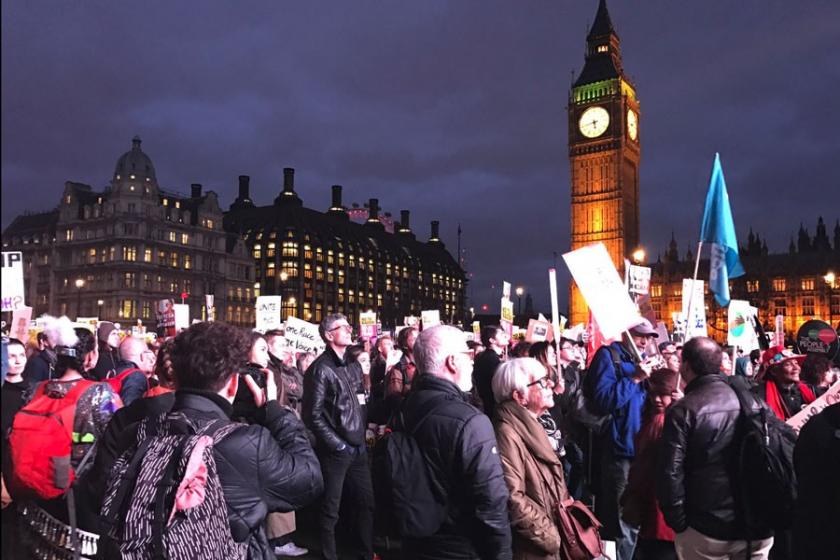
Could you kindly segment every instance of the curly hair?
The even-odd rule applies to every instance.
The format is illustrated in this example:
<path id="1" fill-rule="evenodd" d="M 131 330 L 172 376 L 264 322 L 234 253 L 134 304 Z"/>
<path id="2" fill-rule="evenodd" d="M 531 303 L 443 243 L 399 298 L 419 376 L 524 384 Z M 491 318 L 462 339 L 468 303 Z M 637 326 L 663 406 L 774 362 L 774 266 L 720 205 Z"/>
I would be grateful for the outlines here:
<path id="1" fill-rule="evenodd" d="M 174 339 L 167 339 L 160 347 L 157 354 L 154 369 L 154 374 L 158 379 L 161 385 L 165 387 L 172 387 L 174 382 L 172 368 L 171 356 L 174 346 Z"/>
<path id="2" fill-rule="evenodd" d="M 825 373 L 830 370 L 832 365 L 831 360 L 824 355 L 809 353 L 801 365 L 801 372 L 800 377 L 802 382 L 813 385 L 818 385 L 823 381 Z"/>
<path id="3" fill-rule="evenodd" d="M 174 340 L 171 356 L 173 375 L 176 388 L 188 388 L 218 392 L 229 381 L 230 377 L 240 371 L 248 362 L 250 347 L 248 331 L 219 322 L 202 322 L 194 325 L 179 334 Z"/>
<path id="4" fill-rule="evenodd" d="M 91 331 L 86 328 L 80 328 L 78 327 L 73 329 L 73 337 L 66 333 L 60 342 L 72 342 L 72 345 L 60 344 L 56 346 L 56 351 L 57 357 L 55 367 L 55 373 L 57 377 L 62 377 L 67 370 L 74 370 L 83 375 L 85 374 L 84 364 L 86 356 L 91 352 L 95 351 L 97 347 L 97 341 L 95 336 Z"/>

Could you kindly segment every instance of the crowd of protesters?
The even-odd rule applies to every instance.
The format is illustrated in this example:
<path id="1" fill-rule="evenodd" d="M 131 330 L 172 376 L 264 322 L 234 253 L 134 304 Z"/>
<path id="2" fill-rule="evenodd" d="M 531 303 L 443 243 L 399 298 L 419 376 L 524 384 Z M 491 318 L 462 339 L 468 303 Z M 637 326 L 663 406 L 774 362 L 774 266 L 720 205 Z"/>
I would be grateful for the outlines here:
<path id="1" fill-rule="evenodd" d="M 104 321 L 95 332 L 51 317 L 33 343 L 6 339 L 2 399 L 2 558 L 265 558 L 306 556 L 302 533 L 315 534 L 319 557 L 334 560 L 343 552 L 367 560 L 381 556 L 428 560 L 601 558 L 604 540 L 614 542 L 616 560 L 828 558 L 840 551 L 833 529 L 840 525 L 840 404 L 829 405 L 797 434 L 783 423 L 820 397 L 838 380 L 838 366 L 823 355 L 800 355 L 780 346 L 743 356 L 702 336 L 681 344 L 666 340 L 644 320 L 618 340 L 587 351 L 588 337 L 565 331 L 557 342 L 514 342 L 501 326 L 485 326 L 476 341 L 455 327 L 407 328 L 372 340 L 356 335 L 346 316 L 332 313 L 318 327 L 326 348 L 320 355 L 294 351 L 282 331 L 251 332 L 219 322 L 197 323 L 173 337 L 148 343 Z M 735 463 L 743 436 L 743 393 L 753 395 L 755 411 L 766 411 L 780 436 L 792 445 L 799 496 L 788 520 L 763 527 L 748 526 L 747 509 Z M 381 457 L 391 459 L 389 471 L 374 467 Z M 402 534 L 395 534 L 394 520 L 402 522 Z"/>

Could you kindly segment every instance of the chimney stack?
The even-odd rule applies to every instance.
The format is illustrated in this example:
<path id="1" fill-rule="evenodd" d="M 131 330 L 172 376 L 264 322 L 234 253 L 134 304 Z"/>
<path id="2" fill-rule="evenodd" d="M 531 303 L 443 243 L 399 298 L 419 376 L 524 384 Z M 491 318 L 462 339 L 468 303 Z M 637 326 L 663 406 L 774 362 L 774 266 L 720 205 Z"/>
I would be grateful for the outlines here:
<path id="1" fill-rule="evenodd" d="M 401 215 L 400 224 L 400 232 L 410 232 L 409 217 L 409 210 L 401 210 L 400 215 Z"/>
<path id="2" fill-rule="evenodd" d="M 202 185 L 198 183 L 192 183 L 191 186 L 191 197 L 193 198 L 197 198 L 201 197 L 202 187 Z"/>
<path id="3" fill-rule="evenodd" d="M 239 194 L 238 198 L 241 200 L 250 200 L 249 185 L 250 177 L 247 175 L 239 175 L 238 179 L 239 181 Z"/>
<path id="4" fill-rule="evenodd" d="M 284 179 L 283 188 L 283 193 L 294 193 L 294 168 L 283 168 Z"/>
<path id="5" fill-rule="evenodd" d="M 431 223 L 431 234 L 430 241 L 435 242 L 440 241 L 439 236 L 439 221 L 433 220 Z"/>
<path id="6" fill-rule="evenodd" d="M 332 199 L 331 210 L 338 210 L 343 209 L 342 202 L 342 185 L 332 185 Z"/>
<path id="7" fill-rule="evenodd" d="M 379 222 L 379 218 L 378 213 L 379 212 L 378 199 L 372 197 L 369 201 L 369 208 L 368 206 L 369 213 L 367 221 L 370 222 Z"/>

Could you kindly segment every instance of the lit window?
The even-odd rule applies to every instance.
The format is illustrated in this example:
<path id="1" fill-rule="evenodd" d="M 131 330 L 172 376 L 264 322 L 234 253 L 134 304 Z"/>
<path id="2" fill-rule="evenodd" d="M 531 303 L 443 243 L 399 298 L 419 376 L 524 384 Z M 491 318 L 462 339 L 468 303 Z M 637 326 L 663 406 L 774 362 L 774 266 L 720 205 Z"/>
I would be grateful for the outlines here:
<path id="1" fill-rule="evenodd" d="M 149 263 L 153 262 L 152 261 L 152 251 L 149 247 L 144 250 L 144 262 Z"/>
<path id="2" fill-rule="evenodd" d="M 267 246 L 267 250 L 266 255 L 267 258 L 271 258 L 275 257 L 276 253 L 276 245 L 274 242 L 270 242 Z"/>
<path id="3" fill-rule="evenodd" d="M 806 317 L 813 317 L 815 313 L 814 297 L 806 297 L 802 299 L 802 314 Z"/>
<path id="4" fill-rule="evenodd" d="M 133 175 L 130 175 L 130 179 L 133 180 L 136 178 L 135 175 L 131 174 Z"/>
<path id="5" fill-rule="evenodd" d="M 179 266 L 179 260 L 178 255 L 176 252 L 172 252 L 170 256 L 170 263 L 171 267 L 176 268 Z"/>
<path id="6" fill-rule="evenodd" d="M 74 233 L 72 229 L 67 229 L 66 232 L 66 241 L 73 241 L 74 237 Z"/>
<path id="7" fill-rule="evenodd" d="M 168 206 L 168 199 L 164 198 L 163 201 L 163 206 Z"/>
<path id="8" fill-rule="evenodd" d="M 132 246 L 124 246 L 123 249 L 123 260 L 132 262 L 136 261 L 136 247 Z"/>
<path id="9" fill-rule="evenodd" d="M 760 285 L 758 280 L 748 280 L 746 283 L 747 292 L 750 293 L 755 293 L 759 291 Z"/>
<path id="10" fill-rule="evenodd" d="M 777 292 L 784 292 L 786 289 L 786 280 L 783 278 L 775 278 L 772 282 L 773 290 Z"/>
<path id="11" fill-rule="evenodd" d="M 608 46 L 606 45 L 599 45 L 597 48 L 597 52 L 600 53 L 604 53 L 608 52 Z"/>
<path id="12" fill-rule="evenodd" d="M 181 236 L 181 243 L 185 245 L 189 244 L 189 235 L 186 233 L 182 233 Z"/>
<path id="13" fill-rule="evenodd" d="M 815 282 L 813 278 L 809 278 L 811 279 L 803 279 L 801 282 L 801 289 L 804 291 L 813 291 L 815 287 Z"/>
<path id="14" fill-rule="evenodd" d="M 175 207 L 176 209 L 180 209 L 180 201 L 177 201 L 176 199 L 175 203 Z"/>
<path id="15" fill-rule="evenodd" d="M 191 259 L 191 255 L 186 254 L 188 255 L 184 255 L 184 268 L 187 269 L 191 269 L 192 267 Z"/>
<path id="16" fill-rule="evenodd" d="M 259 244 L 255 244 L 253 250 L 253 256 L 256 260 L 257 259 L 261 258 L 262 255 L 261 250 L 261 245 Z"/>
<path id="17" fill-rule="evenodd" d="M 213 220 L 209 219 L 207 219 L 206 222 L 206 226 L 208 229 L 212 229 L 214 228 L 214 224 Z"/>
<path id="18" fill-rule="evenodd" d="M 169 231 L 167 235 L 167 240 L 170 242 L 176 242 L 177 236 L 176 237 L 176 232 L 172 231 Z"/>

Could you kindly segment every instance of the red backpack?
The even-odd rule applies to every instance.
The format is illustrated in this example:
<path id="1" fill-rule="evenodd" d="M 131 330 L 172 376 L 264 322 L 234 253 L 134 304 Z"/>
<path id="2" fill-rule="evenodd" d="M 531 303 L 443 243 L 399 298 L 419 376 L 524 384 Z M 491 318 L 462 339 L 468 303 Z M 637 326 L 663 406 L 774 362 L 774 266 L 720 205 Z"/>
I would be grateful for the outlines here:
<path id="1" fill-rule="evenodd" d="M 120 395 L 122 390 L 122 386 L 126 378 L 130 375 L 136 372 L 142 372 L 146 380 L 147 392 L 149 388 L 148 378 L 142 370 L 138 368 L 130 368 L 104 380 L 104 381 L 110 385 L 116 394 Z"/>
<path id="2" fill-rule="evenodd" d="M 53 398 L 44 392 L 49 381 L 42 382 L 36 390 L 32 400 L 15 415 L 9 437 L 9 448 L 13 467 L 10 485 L 20 498 L 53 499 L 64 495 L 73 484 L 76 474 L 71 465 L 71 451 L 73 442 L 74 420 L 78 400 L 95 382 L 81 379 L 61 398 Z"/>

